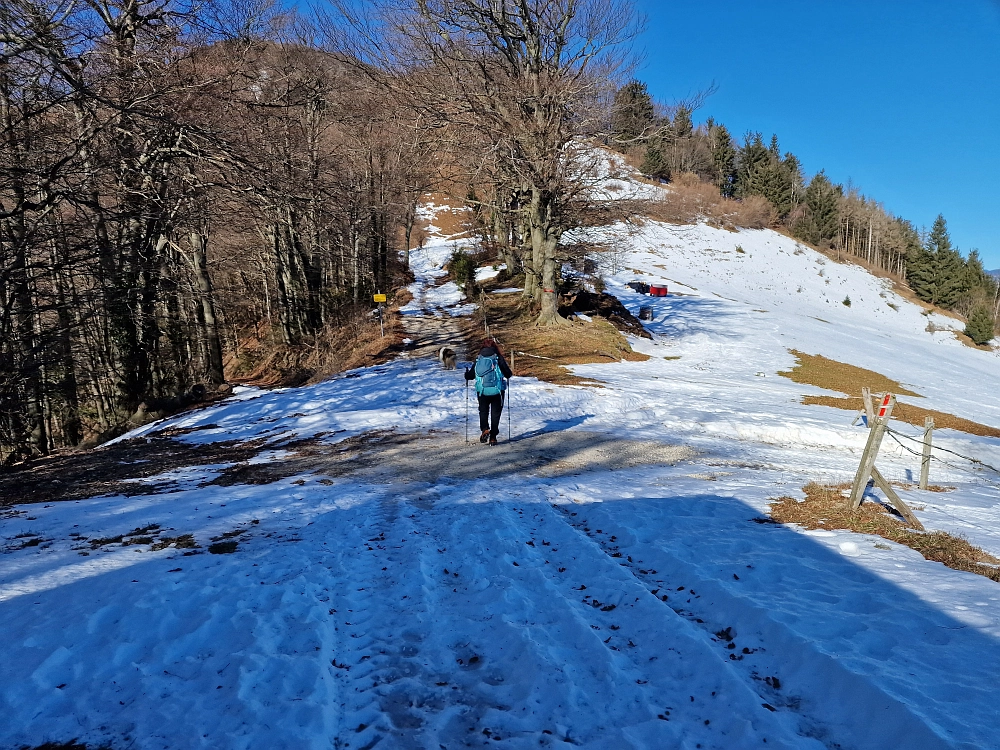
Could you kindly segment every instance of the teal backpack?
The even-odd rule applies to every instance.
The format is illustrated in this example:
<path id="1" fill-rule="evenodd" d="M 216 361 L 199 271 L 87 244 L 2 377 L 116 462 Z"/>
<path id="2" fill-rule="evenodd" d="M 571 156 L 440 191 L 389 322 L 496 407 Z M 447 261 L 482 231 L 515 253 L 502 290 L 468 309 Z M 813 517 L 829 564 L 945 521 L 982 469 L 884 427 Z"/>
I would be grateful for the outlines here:
<path id="1" fill-rule="evenodd" d="M 500 395 L 506 387 L 499 365 L 498 355 L 478 356 L 475 365 L 475 387 L 478 395 L 487 396 L 493 396 Z"/>

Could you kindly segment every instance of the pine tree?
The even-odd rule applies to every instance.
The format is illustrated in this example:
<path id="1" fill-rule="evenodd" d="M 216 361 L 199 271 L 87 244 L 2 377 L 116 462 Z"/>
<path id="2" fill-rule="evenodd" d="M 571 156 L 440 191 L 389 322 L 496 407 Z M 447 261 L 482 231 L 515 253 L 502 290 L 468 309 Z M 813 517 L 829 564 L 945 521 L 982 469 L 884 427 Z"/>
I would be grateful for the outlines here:
<path id="1" fill-rule="evenodd" d="M 778 210 L 780 216 L 786 217 L 801 200 L 803 192 L 803 180 L 799 159 L 789 152 L 778 162 L 772 164 L 772 169 L 776 175 L 774 179 L 775 189 L 773 196 L 766 196 Z"/>
<path id="2" fill-rule="evenodd" d="M 967 292 L 974 292 L 980 290 L 988 297 L 992 297 L 996 289 L 996 280 L 985 271 L 978 249 L 972 249 L 965 263 L 965 267 L 963 275 L 963 289 Z"/>
<path id="3" fill-rule="evenodd" d="M 771 155 L 763 143 L 761 134 L 757 132 L 746 133 L 743 146 L 739 149 L 735 193 L 736 197 L 743 198 L 753 195 L 764 195 L 766 174 L 769 169 L 771 161 Z"/>
<path id="4" fill-rule="evenodd" d="M 635 143 L 650 131 L 655 119 L 654 105 L 645 84 L 637 80 L 633 80 L 616 92 L 614 99 L 611 122 L 612 136 L 615 144 L 624 147 Z"/>
<path id="5" fill-rule="evenodd" d="M 934 272 L 936 291 L 934 303 L 946 308 L 952 307 L 963 290 L 964 273 L 965 269 L 964 262 L 957 250 L 953 248 L 944 217 L 940 214 L 934 222 L 928 241 L 928 250 L 934 255 Z"/>
<path id="6" fill-rule="evenodd" d="M 922 242 L 910 247 L 906 260 L 907 276 L 908 284 L 920 300 L 933 304 L 936 297 L 935 278 L 935 263 L 933 255 L 927 250 Z"/>
<path id="7" fill-rule="evenodd" d="M 965 264 L 960 254 L 952 246 L 944 217 L 940 214 L 935 221 L 921 253 L 916 253 L 908 262 L 908 276 L 911 287 L 920 298 L 932 304 L 947 308 L 952 307 L 958 300 L 963 291 L 963 286 L 965 279 Z"/>
<path id="8" fill-rule="evenodd" d="M 710 120 L 709 133 L 711 141 L 715 183 L 724 197 L 733 197 L 736 189 L 736 166 L 737 152 L 729 132 L 724 125 L 715 125 Z"/>
<path id="9" fill-rule="evenodd" d="M 804 196 L 806 215 L 795 227 L 796 234 L 807 242 L 816 245 L 830 244 L 837 235 L 840 227 L 839 200 L 842 194 L 842 189 L 832 184 L 822 170 L 810 182 Z"/>
<path id="10" fill-rule="evenodd" d="M 769 147 L 765 147 L 760 133 L 748 133 L 738 156 L 738 165 L 735 195 L 740 198 L 756 195 L 764 197 L 774 206 L 781 217 L 785 217 L 798 202 L 802 183 L 801 170 L 797 158 L 789 153 L 781 159 L 777 138 L 773 135 Z"/>
<path id="11" fill-rule="evenodd" d="M 651 139 L 647 144 L 641 165 L 639 170 L 645 175 L 662 179 L 669 180 L 671 176 L 668 162 L 664 154 L 662 138 Z"/>
<path id="12" fill-rule="evenodd" d="M 973 309 L 969 316 L 965 332 L 973 341 L 976 345 L 984 345 L 994 337 L 994 328 L 995 322 L 991 312 L 990 308 L 985 305 L 980 304 Z"/>
<path id="13" fill-rule="evenodd" d="M 692 109 L 681 105 L 676 112 L 672 125 L 672 131 L 676 138 L 686 138 L 691 136 L 693 132 Z"/>
<path id="14" fill-rule="evenodd" d="M 775 161 L 780 158 L 780 151 L 778 139 L 776 134 L 772 134 L 772 138 L 769 145 L 768 150 Z"/>

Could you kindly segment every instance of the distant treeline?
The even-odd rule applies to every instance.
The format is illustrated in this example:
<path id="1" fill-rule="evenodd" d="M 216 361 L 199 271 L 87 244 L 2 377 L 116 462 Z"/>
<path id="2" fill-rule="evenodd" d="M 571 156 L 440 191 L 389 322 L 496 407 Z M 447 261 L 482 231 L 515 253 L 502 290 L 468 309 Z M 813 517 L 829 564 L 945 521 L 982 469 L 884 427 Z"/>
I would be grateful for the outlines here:
<path id="1" fill-rule="evenodd" d="M 908 220 L 890 214 L 881 204 L 860 194 L 858 190 L 833 184 L 822 170 L 806 183 L 800 162 L 793 153 L 781 152 L 776 134 L 766 143 L 760 132 L 749 132 L 738 143 L 725 125 L 711 119 L 696 128 L 692 119 L 693 107 L 681 105 L 668 112 L 658 111 L 644 83 L 635 79 L 616 92 L 611 144 L 633 156 L 643 173 L 669 182 L 689 173 L 715 185 L 723 197 L 742 200 L 754 197 L 766 199 L 772 210 L 772 221 L 809 244 L 856 257 L 904 281 L 922 301 L 960 313 L 968 319 L 967 333 L 978 345 L 992 339 L 1000 305 L 997 281 L 985 271 L 977 249 L 964 257 L 951 244 L 944 216 L 938 216 L 929 232 L 918 231 Z"/>

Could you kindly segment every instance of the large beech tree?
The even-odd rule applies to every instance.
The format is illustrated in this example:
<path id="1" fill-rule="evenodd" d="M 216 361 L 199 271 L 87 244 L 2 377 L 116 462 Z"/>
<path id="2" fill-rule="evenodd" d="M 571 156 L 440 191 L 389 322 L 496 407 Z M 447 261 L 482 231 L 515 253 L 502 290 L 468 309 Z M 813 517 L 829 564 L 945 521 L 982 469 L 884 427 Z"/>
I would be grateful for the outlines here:
<path id="1" fill-rule="evenodd" d="M 350 17 L 355 33 L 351 54 L 389 71 L 392 84 L 407 102 L 452 137 L 451 143 L 480 144 L 482 161 L 507 182 L 505 189 L 490 191 L 496 198 L 495 211 L 519 213 L 531 258 L 524 258 L 525 292 L 540 302 L 539 324 L 548 325 L 562 321 L 557 312 L 558 246 L 563 233 L 572 225 L 570 201 L 579 194 L 587 156 L 586 139 L 609 133 L 612 98 L 618 82 L 627 71 L 630 60 L 629 44 L 639 29 L 639 18 L 627 0 L 386 0 L 376 5 L 369 23 Z M 357 45 L 358 37 L 369 43 Z"/>

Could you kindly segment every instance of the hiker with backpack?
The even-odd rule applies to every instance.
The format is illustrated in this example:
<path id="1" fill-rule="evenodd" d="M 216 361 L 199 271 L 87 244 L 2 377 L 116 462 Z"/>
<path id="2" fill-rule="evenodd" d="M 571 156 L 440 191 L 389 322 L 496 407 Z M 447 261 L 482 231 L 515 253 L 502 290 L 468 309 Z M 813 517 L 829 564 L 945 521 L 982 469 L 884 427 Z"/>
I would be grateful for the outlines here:
<path id="1" fill-rule="evenodd" d="M 507 381 L 513 374 L 494 338 L 487 338 L 482 341 L 481 349 L 473 367 L 465 369 L 465 380 L 474 381 L 478 400 L 481 436 L 479 442 L 496 446 Z"/>

